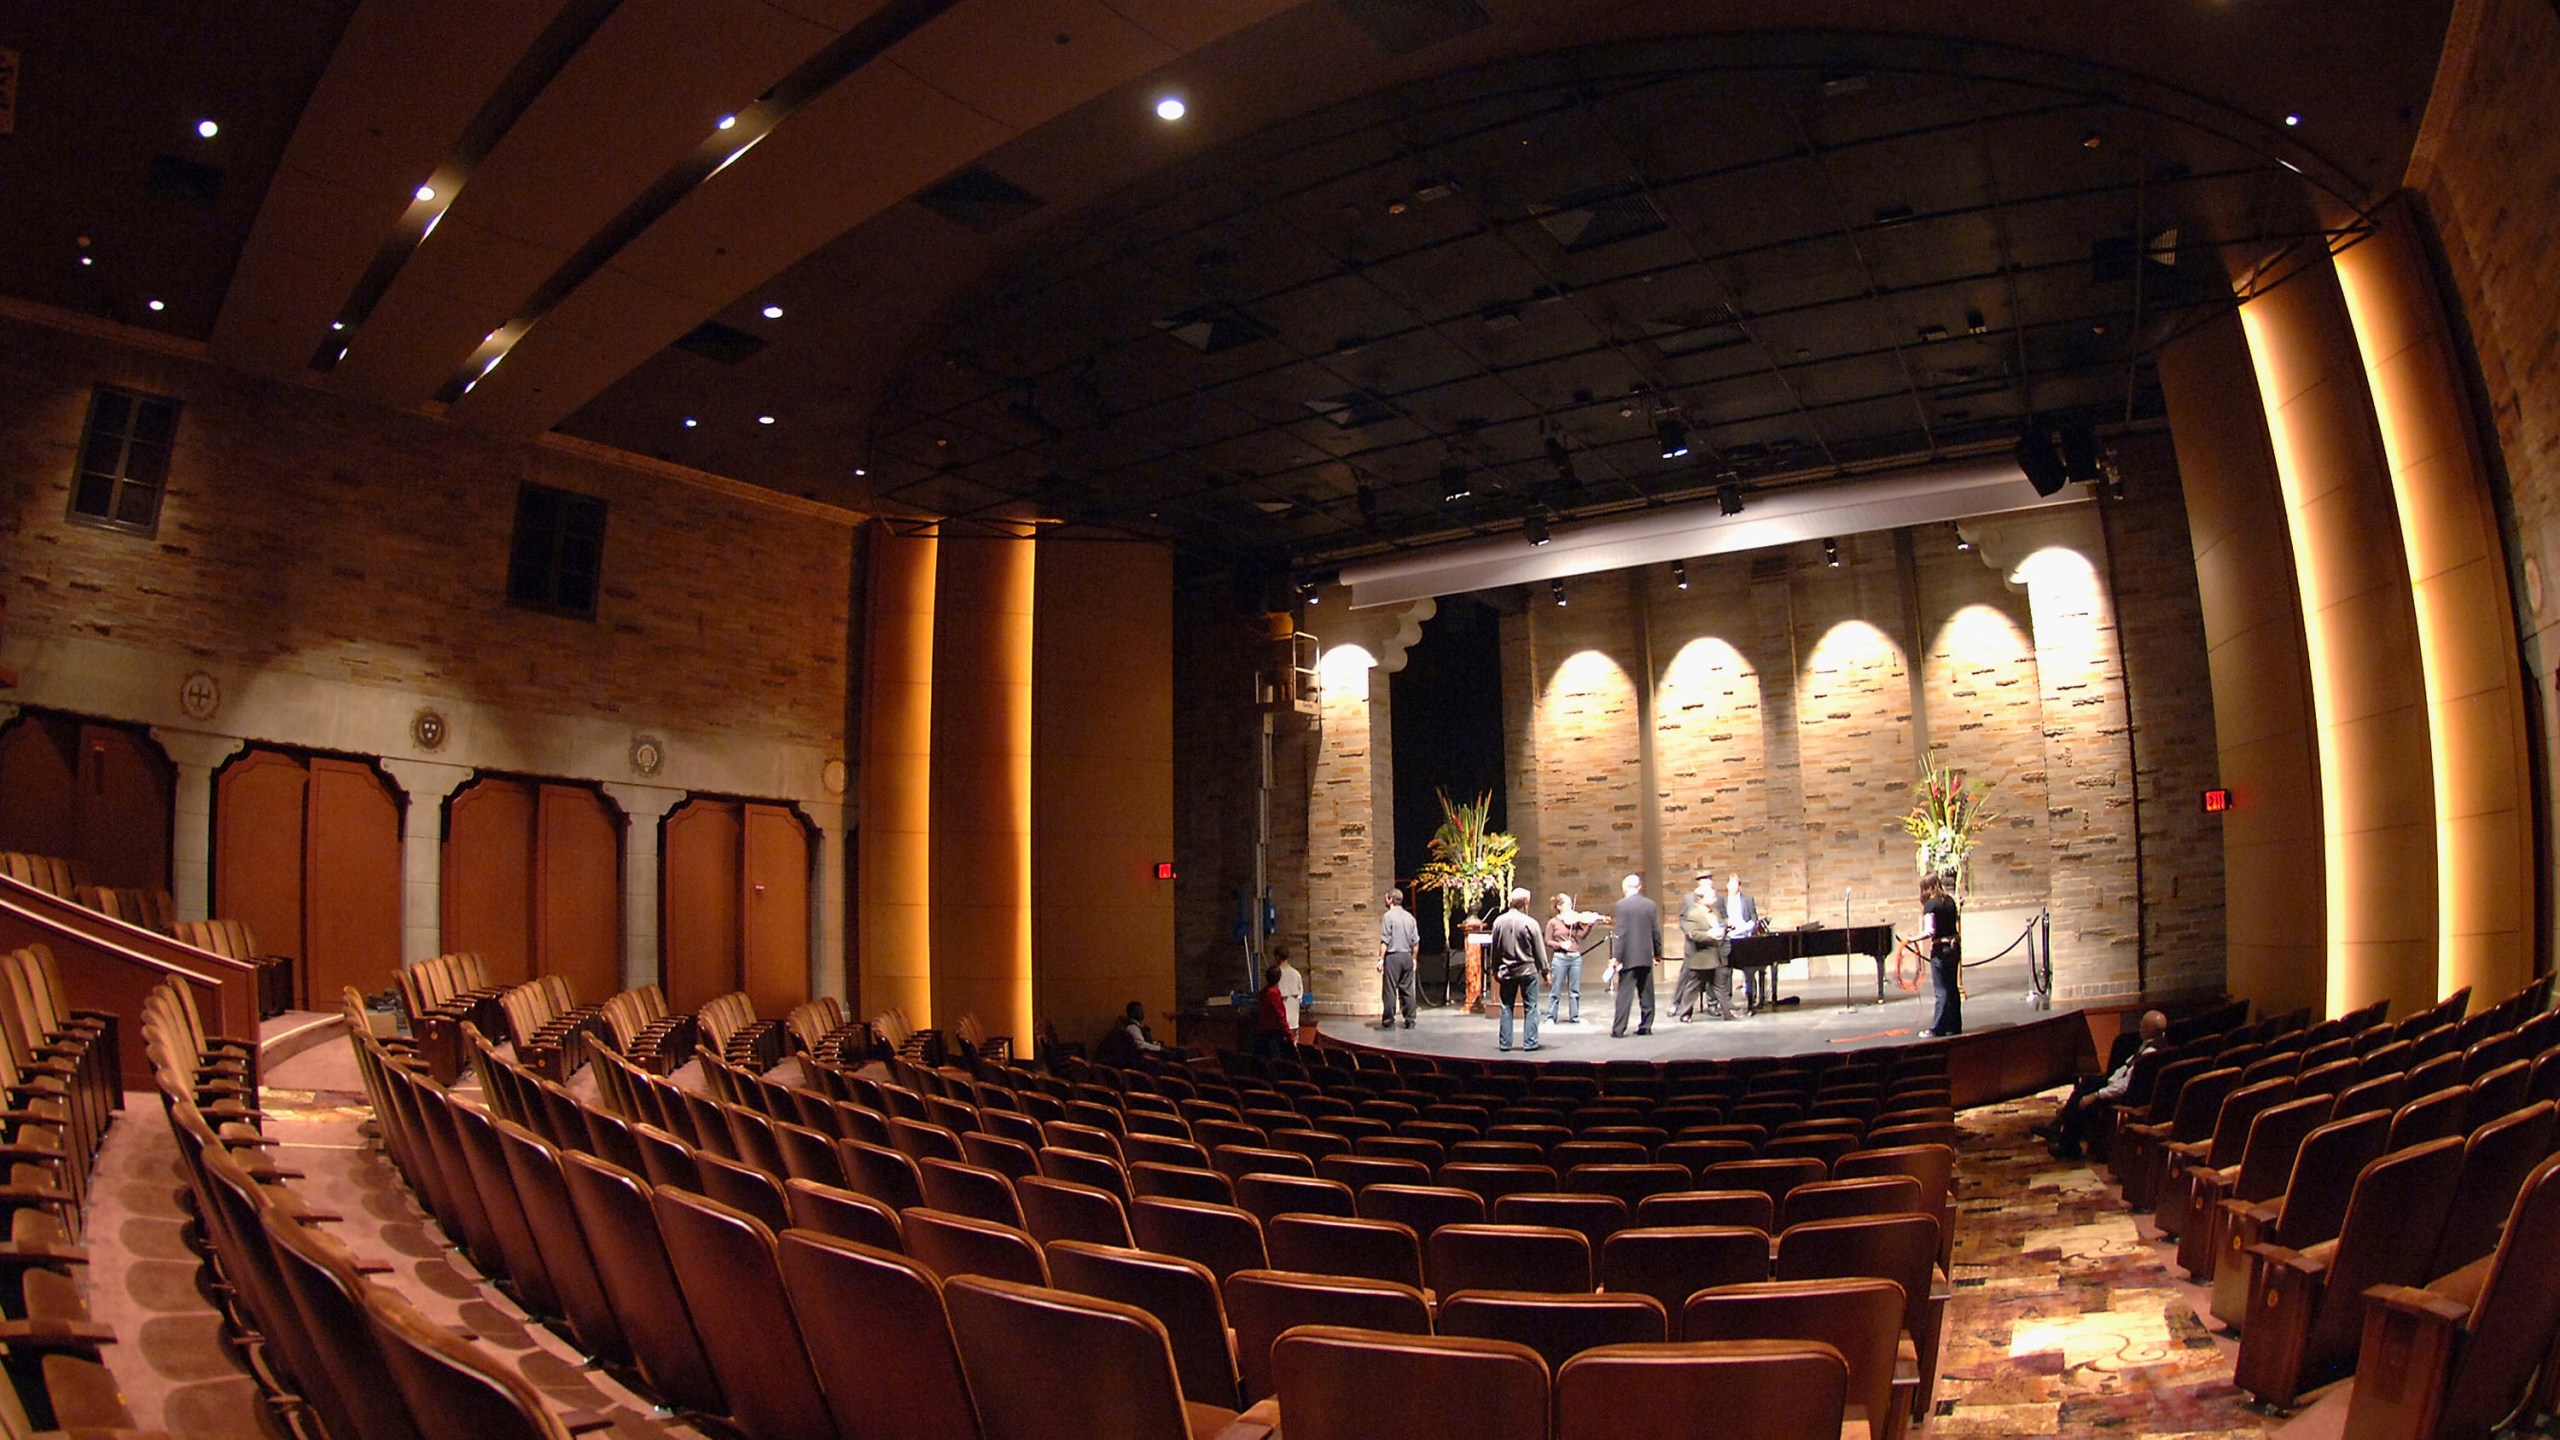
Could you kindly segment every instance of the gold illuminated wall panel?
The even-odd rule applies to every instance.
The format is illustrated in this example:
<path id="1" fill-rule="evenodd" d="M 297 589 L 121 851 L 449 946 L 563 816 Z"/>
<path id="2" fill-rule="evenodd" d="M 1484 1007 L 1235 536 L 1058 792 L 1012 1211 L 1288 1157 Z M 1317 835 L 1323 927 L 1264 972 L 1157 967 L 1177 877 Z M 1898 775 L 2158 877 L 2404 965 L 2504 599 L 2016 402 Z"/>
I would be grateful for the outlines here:
<path id="1" fill-rule="evenodd" d="M 937 541 L 932 538 L 900 538 L 876 523 L 869 532 L 865 667 L 863 694 L 857 916 L 861 1008 L 866 1017 L 899 1008 L 919 1028 L 934 1024 L 930 977 L 933 900 L 930 817 Z"/>
<path id="2" fill-rule="evenodd" d="M 930 985 L 933 1013 L 945 1027 L 974 1012 L 989 1032 L 1026 1040 L 1032 1033 L 1031 797 L 1033 617 L 1036 544 L 1027 539 L 945 537 L 939 542 L 935 591 L 930 843 L 933 876 Z"/>

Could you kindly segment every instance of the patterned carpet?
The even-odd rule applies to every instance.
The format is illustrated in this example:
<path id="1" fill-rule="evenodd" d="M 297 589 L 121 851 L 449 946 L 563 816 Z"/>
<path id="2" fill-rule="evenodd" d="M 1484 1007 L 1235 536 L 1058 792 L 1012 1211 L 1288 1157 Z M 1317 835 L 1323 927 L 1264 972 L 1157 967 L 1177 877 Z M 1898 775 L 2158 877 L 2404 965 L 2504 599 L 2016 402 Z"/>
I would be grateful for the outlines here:
<path id="1" fill-rule="evenodd" d="M 2199 1315 L 2206 1292 L 2186 1284 L 2172 1265 L 2172 1247 L 2124 1207 L 2110 1184 L 2087 1165 L 2053 1160 L 2028 1128 L 2053 1116 L 2049 1096 L 1982 1108 L 1960 1117 L 1965 1136 L 1960 1162 L 1955 1267 L 1935 1415 L 1922 1433 L 1936 1437 L 1987 1435 L 2260 1437 L 2280 1428 L 2281 1419 L 2256 1410 L 2230 1381 L 2236 1343 L 2209 1332 Z"/>

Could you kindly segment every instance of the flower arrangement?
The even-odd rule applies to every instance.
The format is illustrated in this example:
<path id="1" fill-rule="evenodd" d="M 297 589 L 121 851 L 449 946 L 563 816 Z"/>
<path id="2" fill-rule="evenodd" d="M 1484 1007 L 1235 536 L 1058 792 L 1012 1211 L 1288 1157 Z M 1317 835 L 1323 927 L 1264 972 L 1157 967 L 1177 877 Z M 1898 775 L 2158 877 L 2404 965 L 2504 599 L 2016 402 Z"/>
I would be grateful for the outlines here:
<path id="1" fill-rule="evenodd" d="M 1515 835 L 1489 830 L 1490 794 L 1481 794 L 1473 804 L 1459 805 L 1442 790 L 1437 796 L 1445 818 L 1428 845 L 1430 860 L 1415 874 L 1415 889 L 1444 891 L 1443 912 L 1444 944 L 1451 943 L 1460 918 L 1477 918 L 1480 906 L 1498 910 L 1513 887 L 1518 844 Z"/>
<path id="2" fill-rule="evenodd" d="M 1968 780 L 1963 771 L 1938 764 L 1933 757 L 1922 757 L 1918 802 L 1901 824 L 1916 846 L 1916 868 L 1921 875 L 1936 874 L 1952 884 L 1960 904 L 1970 897 L 1969 857 L 1983 827 L 1998 816 L 1984 805 L 1993 783 Z"/>

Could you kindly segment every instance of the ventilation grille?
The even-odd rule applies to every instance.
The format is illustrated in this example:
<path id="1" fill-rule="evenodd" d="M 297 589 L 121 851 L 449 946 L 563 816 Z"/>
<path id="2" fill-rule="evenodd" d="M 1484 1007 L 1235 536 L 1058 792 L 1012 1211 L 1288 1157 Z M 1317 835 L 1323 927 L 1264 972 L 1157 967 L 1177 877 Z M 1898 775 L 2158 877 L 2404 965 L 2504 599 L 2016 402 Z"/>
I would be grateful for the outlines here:
<path id="1" fill-rule="evenodd" d="M 713 320 L 704 322 L 675 342 L 677 348 L 725 365 L 737 365 L 759 354 L 769 343 L 765 339 Z"/>
<path id="2" fill-rule="evenodd" d="M 1336 0 L 1337 8 L 1364 31 L 1388 56 L 1406 55 L 1490 24 L 1493 17 L 1475 0 Z"/>
<path id="3" fill-rule="evenodd" d="M 1667 230 L 1668 224 L 1647 194 L 1641 193 L 1604 193 L 1564 198 L 1548 205 L 1530 207 L 1540 226 L 1568 253 L 1576 253 Z"/>
<path id="4" fill-rule="evenodd" d="M 1045 206 L 1045 200 L 980 165 L 971 165 L 917 194 L 918 202 L 968 229 L 981 233 L 992 232 Z"/>

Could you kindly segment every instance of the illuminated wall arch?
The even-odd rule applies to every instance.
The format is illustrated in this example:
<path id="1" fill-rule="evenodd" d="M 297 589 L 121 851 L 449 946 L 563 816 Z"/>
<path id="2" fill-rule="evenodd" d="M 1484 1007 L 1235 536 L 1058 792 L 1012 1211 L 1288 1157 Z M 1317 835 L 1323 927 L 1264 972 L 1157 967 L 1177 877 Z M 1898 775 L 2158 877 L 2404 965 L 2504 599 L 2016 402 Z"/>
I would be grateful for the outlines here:
<path id="1" fill-rule="evenodd" d="M 1664 669 L 1654 694 L 1655 775 L 1667 885 L 1684 878 L 1688 867 L 1702 861 L 1722 869 L 1738 867 L 1752 885 L 1764 885 L 1770 876 L 1776 839 L 1769 824 L 1763 698 L 1759 673 L 1729 641 L 1701 636 L 1682 645 Z"/>
<path id="2" fill-rule="evenodd" d="M 1930 717 L 1931 749 L 1941 762 L 1993 785 L 1990 807 L 1999 818 L 1977 846 L 1972 862 L 1972 895 L 1976 904 L 2039 904 L 2044 900 L 2050 862 L 2047 833 L 2048 788 L 2043 757 L 2043 720 L 2034 645 L 2019 613 L 1978 601 L 1961 606 L 1939 624 L 1921 664 Z"/>
<path id="3" fill-rule="evenodd" d="M 1577 895 L 1604 893 L 1617 877 L 1642 867 L 1641 808 L 1644 804 L 1638 694 L 1620 660 L 1601 649 L 1581 649 L 1568 652 L 1543 685 L 1535 721 L 1541 815 L 1538 887 L 1541 891 L 1570 890 Z"/>
<path id="4" fill-rule="evenodd" d="M 1909 806 L 1909 785 L 1916 766 L 1908 717 L 1910 694 L 1904 653 L 1891 637 L 1866 620 L 1850 619 L 1831 625 L 1801 663 L 1797 683 L 1797 725 L 1803 788 L 1803 837 L 1808 906 L 1814 915 L 1833 915 L 1844 889 L 1856 889 L 1862 904 L 1878 902 L 1885 875 L 1908 878 L 1907 852 L 1896 823 Z M 1890 899 L 1901 905 L 1907 895 L 1896 885 Z"/>

